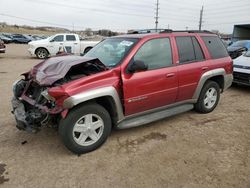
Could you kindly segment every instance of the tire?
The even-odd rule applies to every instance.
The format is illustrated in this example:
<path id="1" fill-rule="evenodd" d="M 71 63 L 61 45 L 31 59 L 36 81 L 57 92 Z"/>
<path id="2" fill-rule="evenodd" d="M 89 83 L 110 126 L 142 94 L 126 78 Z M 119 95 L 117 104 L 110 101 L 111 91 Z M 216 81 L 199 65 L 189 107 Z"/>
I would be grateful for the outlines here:
<path id="1" fill-rule="evenodd" d="M 200 113 L 209 113 L 213 111 L 216 107 L 219 101 L 220 97 L 220 88 L 218 84 L 216 82 L 212 81 L 207 81 L 204 85 L 202 89 L 198 100 L 196 104 L 195 105 L 195 110 Z"/>
<path id="2" fill-rule="evenodd" d="M 87 47 L 86 49 L 85 47 L 84 54 L 85 54 L 93 48 L 94 47 Z"/>
<path id="3" fill-rule="evenodd" d="M 36 53 L 37 58 L 42 59 L 43 59 L 47 58 L 49 54 L 47 50 L 44 48 L 38 48 L 35 53 Z"/>
<path id="4" fill-rule="evenodd" d="M 76 154 L 81 154 L 93 151 L 100 147 L 107 139 L 111 132 L 112 125 L 110 116 L 106 109 L 99 105 L 94 103 L 82 105 L 72 109 L 69 113 L 65 119 L 61 119 L 59 125 L 59 133 L 62 140 L 65 146 L 71 151 Z M 95 125 L 95 127 L 92 126 Z"/>

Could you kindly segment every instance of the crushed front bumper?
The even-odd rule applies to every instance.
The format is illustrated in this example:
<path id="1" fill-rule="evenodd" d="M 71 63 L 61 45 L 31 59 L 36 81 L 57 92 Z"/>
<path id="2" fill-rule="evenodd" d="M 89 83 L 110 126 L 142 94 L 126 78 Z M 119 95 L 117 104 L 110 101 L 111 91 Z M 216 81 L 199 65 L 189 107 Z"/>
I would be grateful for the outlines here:
<path id="1" fill-rule="evenodd" d="M 41 120 L 45 121 L 45 114 L 42 113 L 37 111 L 32 113 L 28 113 L 25 109 L 25 107 L 23 103 L 19 100 L 15 98 L 13 98 L 11 102 L 12 102 L 12 106 L 13 110 L 12 113 L 14 114 L 16 122 L 17 123 L 16 126 L 19 130 L 25 130 L 29 132 L 37 132 L 39 129 L 41 125 Z"/>

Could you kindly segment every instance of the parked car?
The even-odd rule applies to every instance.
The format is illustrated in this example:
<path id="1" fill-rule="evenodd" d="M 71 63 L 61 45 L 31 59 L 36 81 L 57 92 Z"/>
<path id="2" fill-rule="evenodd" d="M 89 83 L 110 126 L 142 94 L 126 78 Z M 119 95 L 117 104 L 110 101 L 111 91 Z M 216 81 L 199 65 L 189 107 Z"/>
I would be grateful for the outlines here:
<path id="1" fill-rule="evenodd" d="M 13 40 L 12 39 L 7 37 L 2 34 L 0 34 L 0 40 L 4 41 L 5 45 L 6 44 L 13 42 Z"/>
<path id="2" fill-rule="evenodd" d="M 250 50 L 248 51 L 239 57 L 235 59 L 234 60 L 234 67 L 233 72 L 234 78 L 233 82 L 239 84 L 247 85 L 250 86 Z"/>
<path id="3" fill-rule="evenodd" d="M 5 53 L 6 47 L 3 41 L 0 39 L 0 53 Z"/>
<path id="4" fill-rule="evenodd" d="M 67 53 L 70 53 L 80 55 L 81 53 L 85 53 L 90 50 L 93 46 L 97 44 L 99 41 L 80 41 L 79 35 L 75 34 L 57 34 L 43 40 L 33 41 L 29 43 L 29 48 L 28 50 L 31 56 L 37 55 L 37 58 L 42 59 L 46 58 L 50 56 L 55 56 L 62 47 L 64 48 Z"/>
<path id="5" fill-rule="evenodd" d="M 243 40 L 235 42 L 232 44 L 227 48 L 230 56 L 231 56 L 232 59 L 234 59 L 242 55 L 242 53 L 243 53 L 250 49 L 250 40 Z"/>
<path id="6" fill-rule="evenodd" d="M 82 57 L 73 55 L 50 58 L 33 67 L 31 71 L 23 74 L 24 78 L 14 83 L 13 89 L 14 97 L 12 101 L 13 111 L 17 124 L 18 129 L 35 132 L 50 122 L 59 122 L 59 133 L 65 146 L 73 152 L 79 154 L 89 152 L 96 149 L 103 144 L 109 135 L 112 127 L 120 129 L 138 126 L 193 109 L 200 113 L 209 113 L 215 109 L 220 99 L 220 93 L 226 90 L 231 84 L 233 79 L 232 72 L 232 60 L 222 42 L 216 35 L 207 33 L 183 32 L 168 32 L 164 33 L 127 35 L 108 38 L 98 44 Z"/>
<path id="7" fill-rule="evenodd" d="M 25 36 L 21 34 L 13 34 L 12 37 L 14 43 L 22 44 L 26 44 L 30 42 L 31 40 L 32 39 L 28 38 Z"/>

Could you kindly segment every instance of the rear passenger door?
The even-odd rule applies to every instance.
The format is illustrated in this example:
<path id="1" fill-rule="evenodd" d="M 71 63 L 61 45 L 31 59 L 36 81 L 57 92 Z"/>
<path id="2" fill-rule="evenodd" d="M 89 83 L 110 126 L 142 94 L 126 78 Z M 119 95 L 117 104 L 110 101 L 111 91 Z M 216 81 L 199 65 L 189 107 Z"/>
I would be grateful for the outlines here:
<path id="1" fill-rule="evenodd" d="M 64 45 L 64 46 L 67 52 L 67 53 L 71 53 L 76 54 L 80 53 L 80 48 L 79 50 L 80 46 L 79 41 L 77 41 L 76 36 L 72 34 L 68 34 L 66 35 L 66 39 Z"/>
<path id="2" fill-rule="evenodd" d="M 178 67 L 178 71 L 179 87 L 177 98 L 177 102 L 185 100 L 192 99 L 193 96 L 197 86 L 202 74 L 208 70 L 208 66 L 203 52 L 199 43 L 195 36 L 182 36 L 178 37 L 178 35 L 175 39 L 177 44 L 179 61 L 177 67 Z"/>

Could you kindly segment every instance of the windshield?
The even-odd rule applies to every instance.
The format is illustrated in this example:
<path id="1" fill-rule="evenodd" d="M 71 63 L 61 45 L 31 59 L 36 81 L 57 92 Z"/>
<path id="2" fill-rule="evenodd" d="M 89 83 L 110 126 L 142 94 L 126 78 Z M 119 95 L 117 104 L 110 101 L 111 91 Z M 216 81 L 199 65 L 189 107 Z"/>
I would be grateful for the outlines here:
<path id="1" fill-rule="evenodd" d="M 126 55 L 129 51 L 135 44 L 138 40 L 139 39 L 131 38 L 108 38 L 110 39 L 106 39 L 98 44 L 88 52 L 85 56 L 86 57 L 98 58 L 105 66 L 110 67 L 114 67 L 120 63 L 120 62 Z"/>
<path id="2" fill-rule="evenodd" d="M 250 57 L 250 51 L 248 51 L 243 55 L 246 57 Z"/>
<path id="3" fill-rule="evenodd" d="M 230 46 L 235 47 L 245 47 L 247 43 L 247 41 L 238 41 L 234 43 Z"/>

